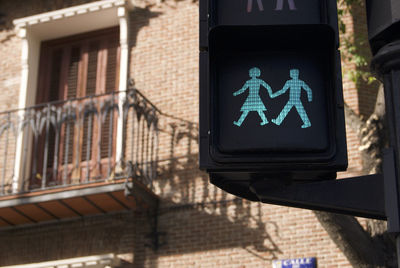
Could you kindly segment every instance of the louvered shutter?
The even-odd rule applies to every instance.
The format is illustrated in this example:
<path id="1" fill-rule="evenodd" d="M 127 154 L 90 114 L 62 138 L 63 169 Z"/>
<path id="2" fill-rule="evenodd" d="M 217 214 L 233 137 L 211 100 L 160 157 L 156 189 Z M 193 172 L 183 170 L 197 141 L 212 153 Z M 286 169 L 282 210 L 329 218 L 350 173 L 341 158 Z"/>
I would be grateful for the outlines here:
<path id="1" fill-rule="evenodd" d="M 59 99 L 60 79 L 63 54 L 63 50 L 59 48 L 50 49 L 46 46 L 43 46 L 41 52 L 42 56 L 40 69 L 42 73 L 40 73 L 39 80 L 37 98 L 37 103 L 50 102 L 56 101 Z M 34 175 L 33 173 L 31 185 L 40 185 L 39 178 L 43 177 L 43 166 L 46 161 L 46 166 L 47 178 L 51 177 L 51 171 L 55 161 L 56 141 L 55 137 L 56 135 L 56 130 L 54 125 L 50 124 L 49 131 L 47 134 L 47 156 L 44 155 L 46 143 L 46 129 L 43 130 L 38 139 L 37 151 L 33 153 L 31 164 L 32 171 L 36 171 Z M 48 57 L 44 57 L 45 55 L 44 51 L 48 52 Z M 36 112 L 39 112 L 43 107 L 39 107 Z M 44 70 L 46 70 L 47 76 L 43 75 Z M 34 157 L 36 157 L 36 161 L 34 161 Z M 41 174 L 41 176 L 35 175 L 37 174 Z"/>
<path id="2" fill-rule="evenodd" d="M 119 66 L 119 48 L 118 44 L 115 39 L 111 38 L 109 38 L 107 44 L 107 59 L 106 80 L 106 86 L 105 91 L 106 93 L 110 93 L 117 90 L 118 88 L 118 78 L 119 76 L 117 70 L 117 66 Z"/>
<path id="3" fill-rule="evenodd" d="M 100 78 L 98 74 L 98 61 L 100 50 L 100 40 L 93 40 L 89 42 L 89 48 L 87 58 L 87 62 L 86 81 L 86 85 L 85 96 L 89 96 L 98 94 L 98 78 Z M 93 155 L 92 149 L 88 153 L 88 142 L 92 141 L 91 148 L 95 147 L 95 142 L 93 138 L 95 130 L 94 124 L 95 122 L 92 122 L 89 130 L 89 118 L 87 115 L 84 119 L 82 133 L 82 143 L 81 158 L 84 162 L 89 159 L 92 159 Z M 96 119 L 92 115 L 92 121 Z"/>
<path id="4" fill-rule="evenodd" d="M 37 103 L 59 100 L 66 100 L 113 92 L 118 89 L 119 59 L 118 28 L 114 28 L 103 31 L 46 42 L 42 46 L 42 50 L 39 83 L 44 90 L 37 98 Z M 82 126 L 78 134 L 74 120 L 63 124 L 60 135 L 58 154 L 59 164 L 59 171 L 63 169 L 64 163 L 73 164 L 80 161 L 90 160 L 95 164 L 98 148 L 97 143 L 98 133 L 97 129 L 101 126 L 100 158 L 109 157 L 110 127 L 110 114 L 102 125 L 98 127 L 96 118 L 93 118 L 91 127 L 89 127 L 89 117 L 84 118 Z M 52 167 L 55 157 L 55 137 L 48 141 L 53 149 L 48 153 L 49 161 L 47 167 Z M 115 140 L 116 116 L 114 116 L 112 137 L 111 157 L 115 151 Z M 89 147 L 87 140 L 91 143 Z"/>
<path id="5" fill-rule="evenodd" d="M 104 41 L 106 41 L 107 52 L 106 73 L 105 92 L 110 93 L 118 89 L 118 70 L 117 66 L 119 66 L 119 48 L 118 44 L 114 38 L 108 38 Z M 110 143 L 115 143 L 116 120 L 117 116 L 115 109 L 106 112 L 104 123 L 103 121 L 101 132 L 101 152 L 100 154 L 102 159 L 105 158 L 111 157 L 115 154 L 114 146 L 110 147 Z M 113 118 L 113 122 L 111 122 L 111 118 Z"/>
<path id="6" fill-rule="evenodd" d="M 64 99 L 74 99 L 78 97 L 79 90 L 78 85 L 78 80 L 80 73 L 79 67 L 81 60 L 81 54 L 82 46 L 76 45 L 70 48 L 65 48 L 66 54 L 67 55 L 64 59 L 63 65 L 68 65 L 66 81 L 66 88 L 64 88 Z M 65 157 L 68 157 L 67 163 L 72 163 L 73 161 L 74 151 L 77 146 L 74 146 L 75 134 L 75 120 L 71 117 L 64 125 L 62 133 L 63 149 L 61 150 L 62 154 L 62 163 L 65 163 L 66 161 Z M 60 85 L 63 87 L 63 84 Z M 70 51 L 67 50 L 70 49 Z"/>
<path id="7" fill-rule="evenodd" d="M 60 84 L 60 77 L 62 61 L 63 53 L 63 49 L 54 49 L 51 53 L 51 73 L 50 77 L 49 100 L 51 102 L 59 100 Z M 55 150 L 55 139 L 56 133 L 55 126 L 51 124 L 48 140 L 49 145 L 48 146 L 48 155 L 47 168 L 52 168 L 54 164 Z"/>

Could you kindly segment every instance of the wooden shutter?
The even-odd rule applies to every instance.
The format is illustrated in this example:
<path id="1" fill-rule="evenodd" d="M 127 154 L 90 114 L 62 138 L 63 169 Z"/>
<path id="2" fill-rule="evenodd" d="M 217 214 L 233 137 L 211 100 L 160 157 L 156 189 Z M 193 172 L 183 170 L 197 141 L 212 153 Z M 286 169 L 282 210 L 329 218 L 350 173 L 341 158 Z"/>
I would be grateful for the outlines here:
<path id="1" fill-rule="evenodd" d="M 105 90 L 106 93 L 110 93 L 118 90 L 118 80 L 119 74 L 117 66 L 119 66 L 119 48 L 118 44 L 115 39 L 109 38 L 106 41 L 107 53 Z M 115 153 L 114 147 L 110 148 L 109 147 L 110 142 L 115 143 L 116 129 L 117 119 L 116 121 L 117 115 L 115 110 L 109 112 L 106 116 L 104 121 L 102 125 L 101 134 L 102 139 L 101 140 L 100 151 L 101 158 L 113 157 Z M 112 132 L 110 130 L 111 124 L 113 126 Z M 113 122 L 111 123 L 111 118 L 113 118 Z"/>
<path id="2" fill-rule="evenodd" d="M 59 100 L 66 100 L 113 92 L 118 89 L 119 61 L 119 36 L 118 27 L 109 29 L 50 41 L 42 43 L 39 77 L 39 88 L 44 89 L 37 96 L 37 103 Z M 61 170 L 66 159 L 69 164 L 73 164 L 77 161 L 85 161 L 88 153 L 93 162 L 98 153 L 96 140 L 98 131 L 97 120 L 93 117 L 93 128 L 89 138 L 88 135 L 89 119 L 85 118 L 79 133 L 71 120 L 69 138 L 67 138 L 67 123 L 62 126 L 58 152 L 59 168 Z M 101 150 L 100 154 L 102 158 L 108 156 L 110 116 L 107 116 L 106 120 L 101 127 Z M 53 137 L 50 142 L 53 149 L 49 153 L 50 158 L 47 165 L 49 168 L 53 165 L 55 150 L 54 130 L 52 130 Z M 113 139 L 112 152 L 115 152 L 115 140 L 116 120 L 112 131 Z M 88 150 L 87 139 L 92 140 L 90 153 Z M 67 144 L 69 144 L 67 159 L 66 156 Z"/>
<path id="3" fill-rule="evenodd" d="M 48 94 L 48 101 L 50 102 L 59 100 L 59 92 L 60 78 L 62 62 L 63 53 L 63 49 L 55 49 L 51 51 L 51 61 L 50 68 L 51 72 L 50 79 L 50 86 Z M 52 168 L 54 163 L 55 151 L 55 139 L 56 131 L 53 125 L 51 125 L 50 130 L 48 142 L 49 142 L 47 168 Z M 38 147 L 43 149 L 44 144 L 42 141 L 46 138 L 44 137 L 40 139 L 42 144 Z M 43 155 L 43 150 L 41 150 L 41 155 Z"/>
<path id="4" fill-rule="evenodd" d="M 101 75 L 98 71 L 98 67 L 101 50 L 100 49 L 100 40 L 93 40 L 89 42 L 89 47 L 87 55 L 87 60 L 86 83 L 85 96 L 95 95 L 99 92 L 98 88 L 99 80 Z M 85 117 L 84 119 L 82 133 L 81 131 L 82 139 L 81 143 L 82 145 L 81 155 L 80 157 L 84 162 L 87 158 L 87 153 L 90 160 L 93 156 L 93 146 L 95 146 L 94 135 L 95 131 L 95 127 L 92 127 L 91 133 L 88 133 L 89 127 L 89 117 Z M 88 145 L 87 140 L 93 140 L 91 147 L 92 148 L 88 153 Z M 96 119 L 92 117 L 92 121 Z M 96 122 L 91 122 L 93 124 Z M 87 136 L 90 135 L 90 137 Z"/>
<path id="5" fill-rule="evenodd" d="M 39 78 L 39 86 L 42 90 L 38 92 L 37 103 L 47 102 L 53 100 L 64 100 L 79 97 L 109 93 L 118 89 L 119 63 L 119 28 L 116 27 L 107 29 L 65 38 L 49 41 L 42 43 L 41 56 L 40 60 L 41 64 Z M 56 85 L 58 84 L 59 90 L 54 96 Z M 53 95 L 50 98 L 49 94 L 51 91 Z M 52 67 L 48 68 L 51 62 Z"/>
<path id="6" fill-rule="evenodd" d="M 118 82 L 119 74 L 118 70 L 119 62 L 119 47 L 117 42 L 113 39 L 108 39 L 107 46 L 107 59 L 106 80 L 106 84 L 105 93 L 109 93 L 113 91 L 117 91 L 118 87 Z"/>

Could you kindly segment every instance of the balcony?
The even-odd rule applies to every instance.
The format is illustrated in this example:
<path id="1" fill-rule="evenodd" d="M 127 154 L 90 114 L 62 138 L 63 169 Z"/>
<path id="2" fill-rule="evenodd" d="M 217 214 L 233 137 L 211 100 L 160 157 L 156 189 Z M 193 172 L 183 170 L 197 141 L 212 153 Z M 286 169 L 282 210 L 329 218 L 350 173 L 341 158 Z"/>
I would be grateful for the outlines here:
<path id="1" fill-rule="evenodd" d="M 20 110 L 7 111 L 0 114 L 0 226 L 11 226 L 124 210 L 133 209 L 154 207 L 157 202 L 157 198 L 152 191 L 152 183 L 157 174 L 158 153 L 158 126 L 159 110 L 135 88 L 127 91 L 70 100 L 62 102 L 51 102 Z"/>

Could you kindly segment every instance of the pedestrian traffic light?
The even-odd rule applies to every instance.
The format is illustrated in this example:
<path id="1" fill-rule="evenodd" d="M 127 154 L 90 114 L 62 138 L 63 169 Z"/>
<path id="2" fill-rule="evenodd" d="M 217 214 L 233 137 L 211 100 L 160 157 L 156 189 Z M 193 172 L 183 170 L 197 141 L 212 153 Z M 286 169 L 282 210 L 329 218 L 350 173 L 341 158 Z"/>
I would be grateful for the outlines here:
<path id="1" fill-rule="evenodd" d="M 345 169 L 347 165 L 347 153 L 345 137 L 344 116 L 337 20 L 336 0 L 207 0 L 200 0 L 200 167 L 207 170 L 210 174 L 212 182 L 218 185 L 223 181 L 236 181 L 239 189 L 255 178 L 322 179 L 331 179 L 336 177 L 336 171 Z M 230 192 L 236 192 L 231 186 Z"/>

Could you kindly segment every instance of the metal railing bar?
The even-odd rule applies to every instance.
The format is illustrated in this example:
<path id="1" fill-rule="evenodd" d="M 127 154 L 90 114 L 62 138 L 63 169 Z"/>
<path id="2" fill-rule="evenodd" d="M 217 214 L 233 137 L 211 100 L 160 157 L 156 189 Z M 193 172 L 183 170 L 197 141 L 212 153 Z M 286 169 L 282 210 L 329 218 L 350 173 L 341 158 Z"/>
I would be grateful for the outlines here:
<path id="1" fill-rule="evenodd" d="M 111 160 L 112 156 L 113 134 L 114 108 L 113 110 L 114 95 L 112 95 L 112 102 L 110 110 L 108 110 L 110 118 L 108 134 L 108 161 L 107 174 L 109 178 L 111 174 L 111 168 L 112 164 Z M 107 118 L 107 114 L 106 112 L 106 117 L 104 118 Z"/>
<path id="2" fill-rule="evenodd" d="M 150 130 L 147 126 L 145 133 L 145 138 L 144 155 L 145 161 L 148 162 L 149 162 L 149 157 L 148 159 L 149 153 L 149 138 Z M 149 169 L 148 171 L 149 164 L 145 164 L 145 178 L 148 179 L 149 177 Z M 148 122 L 146 122 L 146 123 L 148 127 Z"/>
<path id="3" fill-rule="evenodd" d="M 154 127 L 155 128 L 154 122 L 152 122 L 151 129 L 152 129 L 151 134 L 151 146 L 150 150 L 151 154 L 150 156 L 151 162 L 151 167 L 150 169 L 151 173 L 150 177 L 152 181 L 154 179 L 154 175 L 153 173 L 155 168 L 154 163 L 154 149 L 155 135 L 156 135 L 155 131 Z"/>
<path id="4" fill-rule="evenodd" d="M 32 169 L 31 176 L 36 179 L 38 174 L 37 171 L 37 157 L 33 157 L 32 165 Z M 33 156 L 36 156 L 37 154 L 38 148 L 38 135 L 34 134 L 34 141 L 33 152 Z"/>
<path id="5" fill-rule="evenodd" d="M 5 188 L 4 188 L 6 173 L 7 162 L 8 150 L 8 139 L 9 131 L 6 131 L 6 137 L 4 146 L 5 146 L 4 152 L 3 167 L 2 176 L 1 193 L 4 194 L 5 194 Z M 8 120 L 10 119 L 10 114 L 8 114 Z M 10 122 L 6 122 L 8 123 Z"/>
<path id="6" fill-rule="evenodd" d="M 141 154 L 140 163 L 143 163 L 145 161 L 144 158 L 144 154 L 145 150 L 142 148 L 144 148 L 145 138 L 145 128 L 146 130 L 145 126 L 146 122 L 145 123 L 145 118 L 143 118 L 142 121 L 142 127 L 141 144 Z"/>
<path id="7" fill-rule="evenodd" d="M 86 182 L 72 183 L 68 184 L 69 187 L 81 186 L 90 185 L 94 183 L 99 183 L 106 182 L 107 180 L 106 178 L 100 178 L 102 179 L 97 179 L 84 183 Z M 46 186 L 46 190 L 54 190 L 61 189 L 65 188 L 65 186 L 61 184 L 57 185 L 51 186 Z M 39 192 L 43 191 L 43 190 L 39 188 L 33 189 L 28 190 L 30 191 L 22 192 L 19 193 L 25 193 L 29 192 L 30 193 Z M 123 179 L 127 177 L 125 176 L 120 176 L 122 177 L 117 177 L 117 179 Z M 96 178 L 95 176 L 94 178 Z"/>
<path id="8" fill-rule="evenodd" d="M 133 110 L 131 118 L 131 125 L 132 123 L 131 129 L 132 127 L 131 136 L 131 160 L 133 161 L 134 156 L 135 140 L 134 138 L 135 134 L 135 115 L 134 110 Z M 129 113 L 129 110 L 128 111 Z"/>
<path id="9" fill-rule="evenodd" d="M 47 179 L 47 170 L 48 152 L 48 148 L 50 124 L 50 105 L 47 106 L 46 121 L 46 125 L 45 142 L 43 163 L 42 180 L 42 188 L 44 189 L 46 185 Z"/>
<path id="10" fill-rule="evenodd" d="M 93 123 L 92 125 L 93 118 L 93 114 L 91 112 L 88 116 L 88 121 L 89 119 L 88 126 L 86 144 L 86 175 L 85 180 L 86 182 L 89 181 L 90 171 L 90 158 L 91 152 L 92 132 Z"/>
<path id="11" fill-rule="evenodd" d="M 61 130 L 59 126 L 56 126 L 55 129 L 56 133 L 55 140 L 54 156 L 53 169 L 53 180 L 57 180 L 56 179 L 58 175 L 58 166 L 59 162 L 58 158 L 59 158 L 58 152 L 59 154 L 60 132 Z"/>
<path id="12" fill-rule="evenodd" d="M 136 154 L 135 159 L 132 159 L 133 163 L 137 163 L 141 160 L 139 160 L 139 156 L 140 152 L 139 153 L 140 143 L 140 134 L 142 133 L 141 128 L 141 123 L 139 119 L 138 119 L 137 123 L 138 131 L 136 131 L 136 135 L 137 134 L 135 139 L 136 141 L 136 151 L 135 149 Z"/>
<path id="13" fill-rule="evenodd" d="M 65 185 L 67 184 L 68 168 L 69 149 L 70 131 L 70 124 L 69 119 L 67 119 L 66 124 L 66 136 L 64 140 L 65 147 L 64 156 L 64 165 L 63 180 L 63 184 Z M 70 105 L 68 108 L 68 116 L 70 113 Z"/>
<path id="14" fill-rule="evenodd" d="M 97 156 L 96 165 L 101 172 L 102 167 L 101 164 L 101 149 L 102 131 L 102 118 L 103 117 L 99 116 L 97 118 L 98 130 L 97 128 L 98 132 L 97 149 Z"/>
<path id="15" fill-rule="evenodd" d="M 73 140 L 73 144 L 75 144 L 75 150 L 76 154 L 75 161 L 75 167 L 72 168 L 72 170 L 79 170 L 80 163 L 81 159 L 81 155 L 79 153 L 80 146 L 79 142 L 75 142 L 74 138 Z M 78 133 L 74 134 L 79 136 L 81 131 L 81 126 L 83 126 L 84 122 L 84 118 L 76 117 L 76 120 L 74 126 L 74 130 L 75 128 L 77 132 Z M 76 110 L 74 111 L 80 113 L 79 108 L 75 108 L 79 110 L 78 111 Z M 72 163 L 74 159 L 72 159 L 71 162 Z"/>

